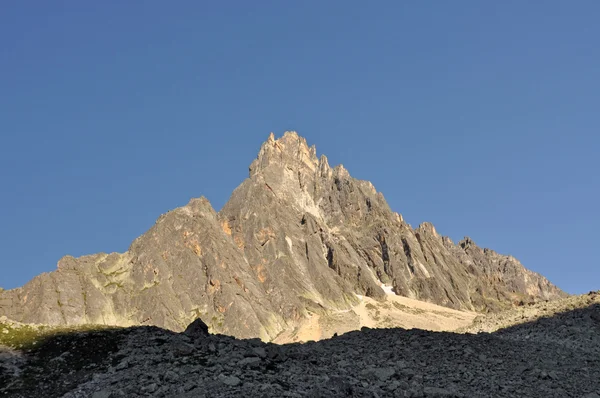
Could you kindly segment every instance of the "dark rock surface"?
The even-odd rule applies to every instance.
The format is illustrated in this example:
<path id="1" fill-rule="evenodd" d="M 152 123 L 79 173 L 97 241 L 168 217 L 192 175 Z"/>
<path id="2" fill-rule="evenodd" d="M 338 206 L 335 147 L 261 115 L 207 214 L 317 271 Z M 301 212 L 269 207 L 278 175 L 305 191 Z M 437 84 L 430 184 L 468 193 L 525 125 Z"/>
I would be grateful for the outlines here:
<path id="1" fill-rule="evenodd" d="M 468 237 L 457 244 L 437 233 L 433 225 L 426 223 L 414 229 L 389 208 L 382 194 L 377 192 L 370 182 L 353 179 L 342 165 L 331 168 L 325 156 L 317 158 L 316 150 L 294 132 L 287 132 L 278 141 L 271 135 L 261 148 L 258 157 L 250 166 L 250 176 L 236 189 L 223 209 L 217 214 L 205 198 L 193 199 L 186 205 L 162 215 L 148 232 L 134 241 L 126 253 L 97 254 L 76 258 L 66 256 L 60 260 L 56 271 L 40 275 L 21 288 L 0 292 L 0 314 L 19 322 L 55 325 L 99 324 L 112 325 L 155 325 L 180 332 L 193 320 L 199 317 L 215 332 L 246 338 L 258 337 L 266 341 L 271 340 L 311 312 L 346 309 L 357 303 L 356 294 L 378 299 L 386 295 L 381 285 L 391 286 L 397 294 L 454 308 L 486 312 L 506 309 L 518 303 L 559 298 L 566 295 L 543 277 L 526 269 L 515 258 L 479 248 Z"/>
<path id="2" fill-rule="evenodd" d="M 477 317 L 473 321 L 472 325 L 459 331 L 472 333 L 493 332 L 500 336 L 506 335 L 504 331 L 508 330 L 507 338 L 515 337 L 519 339 L 535 341 L 539 339 L 550 340 L 555 344 L 581 350 L 591 349 L 600 350 L 600 291 L 593 291 L 586 294 L 548 302 L 543 302 L 519 307 L 509 310 Z M 552 333 L 539 336 L 537 332 L 544 332 L 553 327 Z M 536 323 L 539 327 L 533 330 L 527 326 L 532 323 Z"/>
<path id="3" fill-rule="evenodd" d="M 209 335 L 209 329 L 207 325 L 199 318 L 198 318 L 189 325 L 184 332 L 184 334 L 192 338 L 196 338 Z"/>
<path id="4" fill-rule="evenodd" d="M 0 388 L 0 396 L 13 397 L 39 396 L 72 398 L 161 397 L 477 397 L 593 397 L 600 393 L 600 322 L 594 317 L 600 309 L 600 295 L 591 304 L 552 316 L 500 330 L 494 333 L 464 334 L 397 329 L 362 329 L 323 341 L 279 346 L 256 339 L 240 340 L 224 335 L 212 335 L 195 338 L 154 327 L 136 327 L 128 329 L 74 334 L 51 339 L 25 355 L 18 372 L 12 374 Z"/>

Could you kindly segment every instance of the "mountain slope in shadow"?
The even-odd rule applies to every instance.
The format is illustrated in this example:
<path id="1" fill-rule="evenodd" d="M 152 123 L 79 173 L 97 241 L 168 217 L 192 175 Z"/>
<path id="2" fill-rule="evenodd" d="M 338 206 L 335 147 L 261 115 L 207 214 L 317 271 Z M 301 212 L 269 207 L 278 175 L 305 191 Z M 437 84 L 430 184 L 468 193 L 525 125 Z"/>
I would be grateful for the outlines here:
<path id="1" fill-rule="evenodd" d="M 140 327 L 68 334 L 52 337 L 25 352 L 20 375 L 1 376 L 0 393 L 11 397 L 39 396 L 72 398 L 77 397 L 235 397 L 239 396 L 344 397 L 578 397 L 595 398 L 600 392 L 600 292 L 565 300 L 547 311 L 550 315 L 500 329 L 492 333 L 463 333 L 433 332 L 416 329 L 362 329 L 321 341 L 280 345 L 264 343 L 257 339 L 241 340 L 222 335 L 208 335 L 201 333 L 176 333 L 155 327 Z"/>

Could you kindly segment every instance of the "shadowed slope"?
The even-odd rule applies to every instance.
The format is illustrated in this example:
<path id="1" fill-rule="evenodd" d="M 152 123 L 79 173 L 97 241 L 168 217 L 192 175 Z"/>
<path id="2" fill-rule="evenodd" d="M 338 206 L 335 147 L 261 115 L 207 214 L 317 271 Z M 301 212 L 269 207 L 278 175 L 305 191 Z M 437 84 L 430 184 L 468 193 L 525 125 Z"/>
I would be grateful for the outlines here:
<path id="1" fill-rule="evenodd" d="M 592 398 L 600 392 L 600 308 L 597 301 L 587 306 L 584 299 L 576 304 L 582 306 L 544 318 L 509 327 L 494 333 L 460 334 L 398 329 L 365 329 L 318 342 L 282 345 L 266 344 L 256 339 L 240 340 L 221 335 L 188 336 L 153 327 L 136 327 L 120 330 L 63 335 L 51 338 L 25 354 L 27 362 L 21 365 L 21 376 L 9 376 L 0 372 L 0 395 L 12 397 L 42 396 L 71 398 L 80 397 L 158 396 L 169 397 L 299 396 L 412 397 L 563 397 L 568 396 Z"/>

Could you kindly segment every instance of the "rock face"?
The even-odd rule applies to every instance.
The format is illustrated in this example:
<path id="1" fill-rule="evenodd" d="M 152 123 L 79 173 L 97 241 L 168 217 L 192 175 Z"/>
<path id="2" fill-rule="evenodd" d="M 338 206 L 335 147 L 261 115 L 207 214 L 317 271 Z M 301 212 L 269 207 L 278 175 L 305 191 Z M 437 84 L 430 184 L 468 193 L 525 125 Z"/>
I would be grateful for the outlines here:
<path id="1" fill-rule="evenodd" d="M 150 230 L 134 241 L 126 253 L 99 254 L 75 258 L 68 256 L 60 260 L 56 271 L 40 275 L 21 288 L 0 292 L 0 314 L 21 322 L 56 325 L 70 324 L 156 325 L 180 332 L 196 318 L 201 318 L 213 331 L 244 338 L 255 337 L 271 340 L 311 312 L 343 310 L 357 303 L 357 294 L 380 300 L 388 292 L 453 308 L 485 312 L 501 310 L 518 303 L 559 298 L 566 295 L 543 277 L 526 269 L 515 258 L 479 248 L 468 237 L 457 244 L 437 233 L 433 225 L 426 223 L 414 229 L 389 208 L 382 194 L 377 192 L 371 183 L 354 179 L 343 166 L 330 167 L 325 156 L 317 157 L 316 150 L 294 132 L 287 132 L 277 141 L 272 134 L 262 146 L 257 158 L 250 166 L 250 176 L 236 189 L 223 209 L 217 214 L 205 198 L 192 199 L 187 205 L 162 215 Z"/>

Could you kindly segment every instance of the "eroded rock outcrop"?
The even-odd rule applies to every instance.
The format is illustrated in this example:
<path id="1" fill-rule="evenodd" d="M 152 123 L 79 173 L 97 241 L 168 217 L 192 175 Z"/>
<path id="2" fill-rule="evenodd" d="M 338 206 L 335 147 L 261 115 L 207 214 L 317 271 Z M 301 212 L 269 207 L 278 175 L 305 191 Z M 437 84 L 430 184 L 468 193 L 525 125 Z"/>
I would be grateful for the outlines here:
<path id="1" fill-rule="evenodd" d="M 21 288 L 0 292 L 0 314 L 21 322 L 56 325 L 71 324 L 156 325 L 180 332 L 198 316 L 215 332 L 246 338 L 255 336 L 269 341 L 310 312 L 344 310 L 357 303 L 357 294 L 380 300 L 391 289 L 397 294 L 454 308 L 479 311 L 496 311 L 524 302 L 557 298 L 566 295 L 540 275 L 527 270 L 514 258 L 479 248 L 468 237 L 457 244 L 437 233 L 433 225 L 426 223 L 414 229 L 389 208 L 382 194 L 377 192 L 371 183 L 354 179 L 343 166 L 330 167 L 325 156 L 317 157 L 316 150 L 294 132 L 286 132 L 280 140 L 270 135 L 249 170 L 249 177 L 236 189 L 223 209 L 218 214 L 205 198 L 192 199 L 187 205 L 162 215 L 150 230 L 134 241 L 126 253 L 99 254 L 75 258 L 68 256 L 60 260 L 56 271 L 40 275 Z"/>

